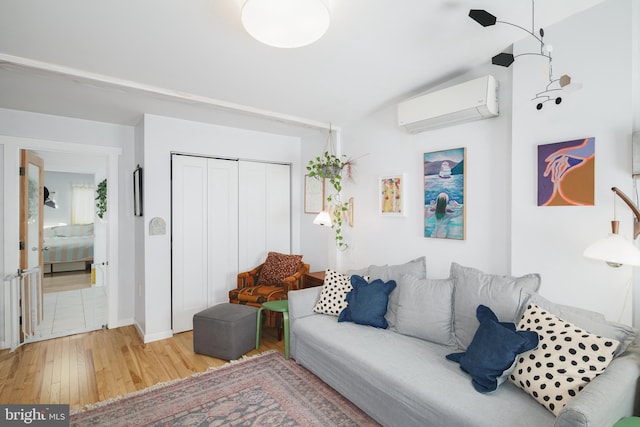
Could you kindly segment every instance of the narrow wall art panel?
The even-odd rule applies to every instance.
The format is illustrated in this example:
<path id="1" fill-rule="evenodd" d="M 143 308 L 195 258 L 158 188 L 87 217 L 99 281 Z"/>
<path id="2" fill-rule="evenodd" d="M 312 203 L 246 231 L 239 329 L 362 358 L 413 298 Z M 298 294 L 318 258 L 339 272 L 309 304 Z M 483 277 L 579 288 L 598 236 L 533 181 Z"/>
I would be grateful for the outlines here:
<path id="1" fill-rule="evenodd" d="M 575 140 L 542 145 L 538 145 L 538 206 L 594 206 L 595 137 Z"/>
<path id="2" fill-rule="evenodd" d="M 379 177 L 379 214 L 386 216 L 406 216 L 406 198 L 405 194 L 406 180 L 405 174 L 399 174 L 393 175 Z"/>
<path id="3" fill-rule="evenodd" d="M 464 240 L 465 236 L 465 148 L 452 149 L 434 152 L 424 153 L 424 236 L 431 238 L 442 238 Z"/>

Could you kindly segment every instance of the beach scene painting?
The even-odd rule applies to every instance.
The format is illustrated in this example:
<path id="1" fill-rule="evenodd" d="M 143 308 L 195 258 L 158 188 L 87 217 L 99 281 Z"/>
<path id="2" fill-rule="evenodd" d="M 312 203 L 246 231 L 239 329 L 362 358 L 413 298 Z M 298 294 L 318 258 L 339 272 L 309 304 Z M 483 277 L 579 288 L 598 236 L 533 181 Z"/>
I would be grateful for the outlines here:
<path id="1" fill-rule="evenodd" d="M 434 152 L 424 153 L 424 236 L 430 238 L 440 238 L 465 240 L 465 175 L 464 171 L 466 148 L 457 148 Z"/>
<path id="2" fill-rule="evenodd" d="M 595 137 L 542 145 L 538 145 L 538 206 L 593 206 L 595 195 Z"/>

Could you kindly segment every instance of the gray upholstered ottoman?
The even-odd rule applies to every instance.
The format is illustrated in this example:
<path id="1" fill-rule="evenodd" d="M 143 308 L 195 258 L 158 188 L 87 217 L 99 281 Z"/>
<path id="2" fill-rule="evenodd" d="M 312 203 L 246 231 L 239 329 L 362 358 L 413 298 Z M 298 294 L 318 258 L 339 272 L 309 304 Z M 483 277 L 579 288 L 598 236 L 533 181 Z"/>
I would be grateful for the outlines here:
<path id="1" fill-rule="evenodd" d="M 238 358 L 255 347 L 256 339 L 256 319 L 258 308 L 250 306 L 230 303 L 221 303 L 195 314 L 193 318 L 193 336 L 194 352 L 228 360 L 233 360 Z"/>

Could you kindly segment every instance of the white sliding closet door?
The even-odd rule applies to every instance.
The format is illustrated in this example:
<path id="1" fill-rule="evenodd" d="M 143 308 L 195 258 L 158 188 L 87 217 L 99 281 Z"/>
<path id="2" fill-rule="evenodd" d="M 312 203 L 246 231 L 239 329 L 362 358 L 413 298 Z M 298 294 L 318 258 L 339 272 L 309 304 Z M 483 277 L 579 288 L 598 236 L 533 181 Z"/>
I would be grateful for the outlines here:
<path id="1" fill-rule="evenodd" d="M 192 329 L 192 319 L 194 314 L 210 306 L 228 301 L 228 290 L 235 285 L 238 269 L 238 162 L 234 161 L 179 155 L 172 155 L 172 168 L 172 312 L 173 332 L 176 333 Z"/>
<path id="2" fill-rule="evenodd" d="M 239 168 L 239 201 L 240 205 L 239 214 L 239 265 L 240 271 L 248 271 L 264 261 L 269 250 L 289 254 L 291 249 L 291 208 L 290 165 L 276 164 L 246 161 L 240 161 Z"/>

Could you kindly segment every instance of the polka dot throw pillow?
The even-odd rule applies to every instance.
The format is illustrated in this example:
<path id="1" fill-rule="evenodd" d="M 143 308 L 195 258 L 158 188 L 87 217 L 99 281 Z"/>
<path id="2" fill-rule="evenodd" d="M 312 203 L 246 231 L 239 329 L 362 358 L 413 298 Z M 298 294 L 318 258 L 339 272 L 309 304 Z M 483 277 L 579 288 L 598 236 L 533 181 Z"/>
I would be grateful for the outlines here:
<path id="1" fill-rule="evenodd" d="M 314 307 L 313 311 L 319 313 L 338 316 L 347 305 L 346 296 L 353 288 L 350 282 L 351 276 L 342 274 L 329 269 L 325 270 L 325 278 L 322 290 L 318 301 Z M 369 276 L 364 276 L 365 280 L 369 280 Z"/>
<path id="2" fill-rule="evenodd" d="M 611 361 L 619 342 L 615 340 L 595 335 L 561 319 L 535 304 L 530 304 L 525 310 L 518 324 L 518 329 L 538 332 L 539 344 L 536 349 L 523 353 L 517 358 L 516 365 L 508 379 L 528 393 L 555 415 L 594 378 L 605 370 Z"/>

